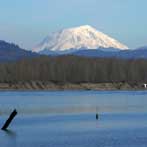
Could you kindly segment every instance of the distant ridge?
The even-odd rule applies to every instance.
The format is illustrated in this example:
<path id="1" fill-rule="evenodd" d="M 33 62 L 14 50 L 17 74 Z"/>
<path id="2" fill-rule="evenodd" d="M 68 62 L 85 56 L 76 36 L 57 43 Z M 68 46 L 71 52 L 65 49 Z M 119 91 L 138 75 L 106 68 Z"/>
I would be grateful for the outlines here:
<path id="1" fill-rule="evenodd" d="M 95 49 L 91 50 L 93 49 L 89 50 L 80 50 L 72 53 L 70 54 L 78 56 L 93 57 L 91 58 L 95 57 L 100 58 L 98 57 L 102 58 L 100 57 L 107 58 L 114 58 L 129 59 L 147 59 L 147 47 L 143 47 L 136 49 L 132 50 L 134 49 L 126 50 L 122 50 L 114 51 L 110 49 L 112 48 L 108 48 L 107 51 L 102 50 L 104 49 L 94 50 Z"/>
<path id="2" fill-rule="evenodd" d="M 22 49 L 17 45 L 13 43 L 9 43 L 5 41 L 1 40 L 0 41 L 0 62 L 15 61 L 25 58 L 29 58 L 39 56 L 39 55 L 30 51 L 25 51 L 27 50 Z"/>

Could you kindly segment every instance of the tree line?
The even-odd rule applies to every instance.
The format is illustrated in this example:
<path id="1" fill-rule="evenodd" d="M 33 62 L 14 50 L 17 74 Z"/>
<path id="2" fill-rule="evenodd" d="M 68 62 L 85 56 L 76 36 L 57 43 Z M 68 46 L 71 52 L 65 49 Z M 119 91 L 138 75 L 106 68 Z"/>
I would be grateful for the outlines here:
<path id="1" fill-rule="evenodd" d="M 44 82 L 48 81 L 56 83 L 106 83 L 123 82 L 132 83 L 147 82 L 147 60 L 143 59 L 131 60 L 120 59 L 114 58 L 91 58 L 75 56 L 60 56 L 56 57 L 40 56 L 40 57 L 28 59 L 24 59 L 20 61 L 9 63 L 1 63 L 0 66 L 0 81 L 1 83 L 5 82 L 10 83 L 21 82 L 40 81 Z"/>

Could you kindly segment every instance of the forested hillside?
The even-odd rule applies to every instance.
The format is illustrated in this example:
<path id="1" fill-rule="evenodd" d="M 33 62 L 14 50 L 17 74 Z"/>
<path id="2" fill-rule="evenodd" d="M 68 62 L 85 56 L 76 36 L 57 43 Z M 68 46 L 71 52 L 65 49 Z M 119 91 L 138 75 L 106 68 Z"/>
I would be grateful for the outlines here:
<path id="1" fill-rule="evenodd" d="M 109 58 L 111 59 L 99 58 L 88 58 L 73 56 L 65 56 L 51 57 L 43 56 L 36 58 L 23 60 L 13 63 L 1 63 L 0 66 L 0 82 L 8 82 L 13 83 L 21 81 L 21 82 L 34 81 L 43 81 L 41 82 L 50 81 L 56 83 L 103 83 L 110 82 L 108 83 L 117 82 L 137 83 L 140 82 L 147 82 L 147 60 L 139 59 L 141 60 L 128 60 Z"/>
<path id="2" fill-rule="evenodd" d="M 9 62 L 16 61 L 26 58 L 31 58 L 39 56 L 37 53 L 34 53 L 30 51 L 25 50 L 19 47 L 19 46 L 12 43 L 9 43 L 2 40 L 0 40 L 0 62 Z"/>

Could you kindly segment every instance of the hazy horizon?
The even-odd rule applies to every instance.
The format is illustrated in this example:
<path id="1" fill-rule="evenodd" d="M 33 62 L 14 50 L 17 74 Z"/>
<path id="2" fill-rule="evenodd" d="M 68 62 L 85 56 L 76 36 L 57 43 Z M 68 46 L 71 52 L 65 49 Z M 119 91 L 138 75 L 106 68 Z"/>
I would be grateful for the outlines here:
<path id="1" fill-rule="evenodd" d="M 130 48 L 136 48 L 142 46 L 147 45 L 147 31 L 144 27 L 147 25 L 146 14 L 146 9 L 147 1 L 145 0 L 140 1 L 136 0 L 89 0 L 63 0 L 59 1 L 55 0 L 54 1 L 48 0 L 28 0 L 22 1 L 16 0 L 10 1 L 6 0 L 1 2 L 0 9 L 1 26 L 0 29 L 0 40 L 3 40 L 15 43 L 26 49 L 30 49 L 41 41 L 50 33 L 61 29 L 66 28 L 74 27 L 84 25 L 90 25 L 94 27 L 98 30 L 116 39 Z"/>

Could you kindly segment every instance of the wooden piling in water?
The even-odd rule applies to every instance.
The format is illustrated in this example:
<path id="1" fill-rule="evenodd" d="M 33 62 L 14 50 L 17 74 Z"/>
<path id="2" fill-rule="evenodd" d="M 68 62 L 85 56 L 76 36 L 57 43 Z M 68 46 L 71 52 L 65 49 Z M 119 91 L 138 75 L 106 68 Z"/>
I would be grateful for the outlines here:
<path id="1" fill-rule="evenodd" d="M 99 116 L 97 112 L 96 115 L 96 120 L 98 120 Z"/>
<path id="2" fill-rule="evenodd" d="M 96 120 L 100 119 L 99 118 L 98 110 L 98 106 L 96 106 Z"/>
<path id="3" fill-rule="evenodd" d="M 17 112 L 15 108 L 13 112 L 12 112 L 7 120 L 1 129 L 2 130 L 7 130 L 8 127 L 14 118 L 17 114 Z"/>

